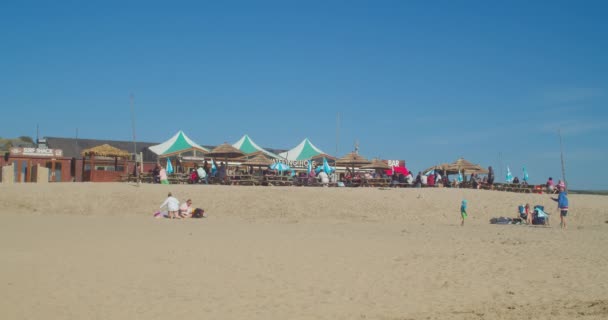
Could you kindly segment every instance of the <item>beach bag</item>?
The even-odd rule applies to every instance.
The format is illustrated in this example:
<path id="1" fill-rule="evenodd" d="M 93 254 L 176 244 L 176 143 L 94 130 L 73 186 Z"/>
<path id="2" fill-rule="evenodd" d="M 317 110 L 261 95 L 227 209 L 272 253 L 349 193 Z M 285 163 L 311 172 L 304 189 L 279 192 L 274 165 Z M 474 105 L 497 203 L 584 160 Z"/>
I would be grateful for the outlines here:
<path id="1" fill-rule="evenodd" d="M 203 209 L 199 208 L 196 208 L 192 214 L 191 218 L 201 218 L 206 217 L 206 215 Z"/>

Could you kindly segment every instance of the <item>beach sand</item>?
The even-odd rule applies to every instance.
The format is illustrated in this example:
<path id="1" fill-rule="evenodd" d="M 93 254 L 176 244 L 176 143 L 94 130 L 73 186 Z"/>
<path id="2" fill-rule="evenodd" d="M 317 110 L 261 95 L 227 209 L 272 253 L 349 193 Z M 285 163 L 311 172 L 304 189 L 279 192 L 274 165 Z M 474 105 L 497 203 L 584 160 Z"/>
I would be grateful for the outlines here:
<path id="1" fill-rule="evenodd" d="M 140 185 L 109 183 L 61 183 L 0 185 L 0 318 L 5 319 L 600 319 L 608 319 L 608 196 L 570 195 L 569 229 L 561 231 L 555 202 L 547 195 L 529 195 L 481 190 L 265 187 L 192 186 L 188 185 Z M 204 208 L 210 217 L 203 219 L 175 220 L 151 218 L 170 190 L 181 201 L 192 198 L 194 206 Z M 550 227 L 488 224 L 491 217 L 515 217 L 518 204 L 544 205 L 552 215 Z M 467 198 L 469 217 L 461 228 L 459 208 L 462 199 Z"/>

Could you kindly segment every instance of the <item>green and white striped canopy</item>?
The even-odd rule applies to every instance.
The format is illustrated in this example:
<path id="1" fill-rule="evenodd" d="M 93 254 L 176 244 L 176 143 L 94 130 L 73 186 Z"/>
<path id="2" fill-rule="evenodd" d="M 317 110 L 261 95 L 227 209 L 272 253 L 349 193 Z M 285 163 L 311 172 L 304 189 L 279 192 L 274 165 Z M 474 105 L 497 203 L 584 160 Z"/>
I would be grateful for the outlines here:
<path id="1" fill-rule="evenodd" d="M 321 154 L 326 154 L 318 148 L 309 141 L 306 137 L 301 143 L 292 149 L 286 152 L 280 153 L 279 155 L 291 161 L 302 160 L 307 160 Z"/>
<path id="2" fill-rule="evenodd" d="M 199 145 L 186 136 L 184 132 L 180 130 L 179 132 L 175 134 L 172 138 L 160 144 L 149 147 L 149 150 L 160 156 L 165 156 L 182 153 L 187 151 L 194 150 L 198 150 L 205 153 L 210 151 L 209 150 Z"/>
<path id="3" fill-rule="evenodd" d="M 234 147 L 246 154 L 248 154 L 260 151 L 271 158 L 278 159 L 283 158 L 278 155 L 264 149 L 258 146 L 246 133 L 242 138 L 232 145 Z"/>

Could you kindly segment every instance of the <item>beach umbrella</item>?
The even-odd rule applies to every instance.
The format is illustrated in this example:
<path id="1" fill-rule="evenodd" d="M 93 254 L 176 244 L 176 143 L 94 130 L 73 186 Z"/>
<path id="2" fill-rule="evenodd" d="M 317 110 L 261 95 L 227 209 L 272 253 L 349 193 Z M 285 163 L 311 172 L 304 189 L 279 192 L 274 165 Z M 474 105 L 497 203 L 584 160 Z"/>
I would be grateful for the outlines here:
<path id="1" fill-rule="evenodd" d="M 169 158 L 167 158 L 166 171 L 169 174 L 173 173 L 174 171 L 172 164 Z"/>
<path id="2" fill-rule="evenodd" d="M 237 149 L 231 145 L 226 143 L 216 147 L 206 154 L 206 156 L 210 157 L 219 158 L 223 158 L 227 160 L 241 157 L 245 155 L 241 150 Z"/>
<path id="3" fill-rule="evenodd" d="M 509 167 L 508 165 L 507 167 L 506 182 L 511 183 L 513 181 L 513 177 Z"/>
<path id="4" fill-rule="evenodd" d="M 460 172 L 462 170 L 465 174 L 472 173 L 476 173 L 487 174 L 488 171 L 477 164 L 474 164 L 464 158 L 460 158 L 454 162 L 448 165 L 445 169 L 448 174 Z"/>
<path id="5" fill-rule="evenodd" d="M 355 166 L 362 166 L 366 165 L 371 164 L 371 162 L 362 156 L 355 152 L 352 152 L 337 160 L 336 161 L 336 166 L 352 167 L 354 171 Z"/>
<path id="6" fill-rule="evenodd" d="M 335 168 L 330 166 L 329 165 L 326 158 L 323 158 L 323 163 L 322 167 L 323 171 L 324 171 L 328 174 L 329 174 L 334 171 L 335 171 Z"/>
<path id="7" fill-rule="evenodd" d="M 270 169 L 279 171 L 280 172 L 286 171 L 291 169 L 290 168 L 287 164 L 285 164 L 280 162 L 276 162 L 269 166 L 270 168 Z"/>
<path id="8" fill-rule="evenodd" d="M 217 171 L 217 168 L 213 159 L 211 159 L 211 169 L 212 175 L 215 175 Z"/>
<path id="9" fill-rule="evenodd" d="M 259 154 L 254 157 L 242 163 L 243 165 L 254 166 L 268 166 L 270 165 L 274 162 L 261 154 Z"/>
<path id="10" fill-rule="evenodd" d="M 392 168 L 382 161 L 378 159 L 373 159 L 370 164 L 364 165 L 360 168 L 363 169 L 372 169 L 385 170 L 389 170 Z"/>
<path id="11" fill-rule="evenodd" d="M 526 181 L 527 182 L 529 178 L 527 171 L 525 167 L 523 167 L 523 181 Z"/>

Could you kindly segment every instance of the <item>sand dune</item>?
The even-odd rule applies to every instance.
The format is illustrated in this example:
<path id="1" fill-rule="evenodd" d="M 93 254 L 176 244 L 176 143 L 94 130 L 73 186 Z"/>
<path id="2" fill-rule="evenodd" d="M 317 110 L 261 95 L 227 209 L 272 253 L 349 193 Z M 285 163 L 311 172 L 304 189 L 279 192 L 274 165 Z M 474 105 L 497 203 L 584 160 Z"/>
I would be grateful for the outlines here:
<path id="1" fill-rule="evenodd" d="M 571 213 L 569 230 L 560 231 L 555 202 L 546 195 L 528 195 L 478 190 L 422 189 L 367 189 L 272 187 L 178 186 L 111 184 L 61 184 L 41 185 L 0 185 L 0 246 L 2 254 L 0 264 L 0 314 L 3 319 L 451 319 L 604 319 L 608 317 L 608 196 L 570 195 Z M 553 216 L 552 227 L 489 225 L 489 218 L 499 216 L 515 216 L 518 203 L 543 204 Z M 191 199 L 210 214 L 206 219 L 176 221 L 151 218 L 170 190 L 181 200 Z M 459 205 L 462 198 L 468 199 L 470 219 L 460 228 Z"/>

